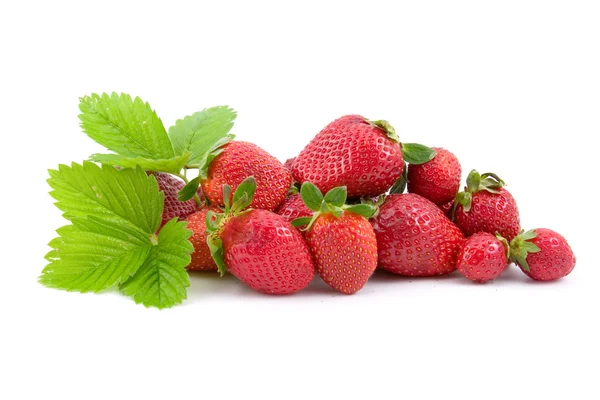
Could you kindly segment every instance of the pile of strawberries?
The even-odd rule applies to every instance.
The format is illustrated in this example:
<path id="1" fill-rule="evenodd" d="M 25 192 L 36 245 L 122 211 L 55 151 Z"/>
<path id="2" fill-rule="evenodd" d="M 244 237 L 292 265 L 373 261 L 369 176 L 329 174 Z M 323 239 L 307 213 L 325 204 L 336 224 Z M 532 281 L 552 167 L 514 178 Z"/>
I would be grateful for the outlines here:
<path id="1" fill-rule="evenodd" d="M 576 258 L 564 237 L 549 229 L 522 230 L 516 201 L 496 174 L 470 171 L 464 191 L 460 191 L 461 166 L 456 156 L 446 149 L 401 143 L 393 128 L 385 121 L 372 121 L 357 115 L 348 115 L 331 122 L 294 158 L 283 163 L 254 144 L 240 141 L 226 143 L 211 162 L 198 193 L 202 201 L 199 207 L 194 200 L 178 201 L 177 194 L 185 184 L 169 174 L 155 173 L 159 186 L 165 193 L 164 223 L 174 217 L 187 220 L 195 249 L 188 270 L 230 272 L 251 288 L 267 294 L 289 294 L 305 288 L 312 281 L 315 271 L 333 289 L 346 294 L 355 293 L 363 287 L 377 267 L 395 274 L 409 276 L 432 276 L 451 273 L 455 270 L 475 282 L 486 282 L 498 277 L 512 260 L 528 276 L 535 280 L 552 281 L 565 276 L 573 270 Z"/>

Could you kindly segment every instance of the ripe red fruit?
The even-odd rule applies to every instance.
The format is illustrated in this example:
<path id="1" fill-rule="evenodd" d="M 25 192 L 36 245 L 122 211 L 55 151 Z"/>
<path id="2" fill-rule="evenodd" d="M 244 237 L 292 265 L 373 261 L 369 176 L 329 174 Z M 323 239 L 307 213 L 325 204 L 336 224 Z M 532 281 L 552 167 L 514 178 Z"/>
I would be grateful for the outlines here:
<path id="1" fill-rule="evenodd" d="M 215 214 L 209 226 L 209 236 L 207 242 L 219 270 L 222 274 L 227 270 L 254 290 L 269 294 L 286 294 L 293 293 L 306 287 L 314 277 L 314 268 L 310 252 L 301 234 L 284 218 L 268 210 L 258 209 L 245 210 L 252 201 L 252 197 L 256 190 L 256 181 L 250 176 L 239 185 L 232 198 L 232 203 L 228 200 L 231 187 L 224 184 L 225 214 Z"/>
<path id="2" fill-rule="evenodd" d="M 296 157 L 292 157 L 294 158 L 287 159 L 284 164 L 284 166 L 291 174 L 292 172 L 292 168 L 294 163 L 296 159 Z"/>
<path id="3" fill-rule="evenodd" d="M 462 171 L 460 163 L 455 155 L 446 149 L 434 147 L 436 154 L 433 159 L 420 165 L 410 164 L 408 167 L 407 179 L 408 177 L 408 192 L 417 194 L 439 205 L 453 201 L 459 191 Z"/>
<path id="4" fill-rule="evenodd" d="M 222 190 L 223 185 L 227 184 L 235 190 L 242 181 L 251 176 L 256 179 L 257 189 L 250 207 L 270 210 L 274 210 L 284 199 L 291 185 L 292 179 L 290 174 L 280 161 L 259 147 L 251 143 L 239 141 L 231 141 L 219 149 L 220 153 L 212 161 L 208 167 L 207 178 L 202 181 L 202 188 L 206 197 L 214 204 L 221 206 L 225 205 Z"/>
<path id="5" fill-rule="evenodd" d="M 508 255 L 508 244 L 505 239 L 500 239 L 491 234 L 484 232 L 479 232 L 469 237 L 459 252 L 457 260 L 457 266 L 459 273 L 475 282 L 481 283 L 493 280 L 503 272 L 507 265 Z"/>
<path id="6" fill-rule="evenodd" d="M 379 213 L 373 222 L 373 228 L 377 238 L 379 266 L 383 269 L 396 274 L 411 276 L 431 276 L 449 273 L 455 270 L 457 255 L 465 239 L 462 233 L 434 203 L 418 195 L 417 194 L 395 194 L 389 195 L 384 203 L 379 209 Z"/>
<path id="7" fill-rule="evenodd" d="M 314 184 L 324 193 L 336 187 L 346 185 L 348 197 L 371 196 L 376 196 L 386 192 L 401 175 L 404 161 L 397 137 L 392 127 L 384 121 L 372 122 L 358 115 L 349 115 L 338 119 L 326 126 L 304 149 L 297 157 L 292 167 L 292 173 L 295 181 L 300 183 L 309 182 Z"/>
<path id="8" fill-rule="evenodd" d="M 287 197 L 280 205 L 275 212 L 283 217 L 290 222 L 298 218 L 312 216 L 313 212 L 305 205 L 300 194 L 296 194 Z"/>
<path id="9" fill-rule="evenodd" d="M 300 233 L 287 221 L 282 217 L 267 210 L 255 209 L 231 218 L 224 226 L 220 237 L 223 243 L 224 259 L 228 269 L 232 274 L 253 289 L 268 294 L 287 294 L 296 292 L 306 287 L 314 277 L 314 268 L 309 250 Z"/>
<path id="10" fill-rule="evenodd" d="M 347 192 L 345 187 L 334 188 L 324 196 L 314 184 L 307 182 L 301 186 L 301 196 L 307 207 L 314 212 L 311 218 L 302 218 L 293 222 L 299 225 L 308 225 L 305 231 L 306 240 L 313 256 L 314 263 L 318 273 L 325 282 L 334 289 L 345 294 L 352 294 L 361 289 L 375 270 L 377 265 L 377 245 L 375 235 L 367 217 L 372 216 L 376 209 L 375 205 L 368 204 L 346 205 Z"/>
<path id="11" fill-rule="evenodd" d="M 558 233 L 549 229 L 539 228 L 538 229 L 522 232 L 511 241 L 511 258 L 523 271 L 526 275 L 535 280 L 544 281 L 551 281 L 559 279 L 569 274 L 574 268 L 576 262 L 576 258 L 566 239 Z"/>
<path id="12" fill-rule="evenodd" d="M 320 215 L 306 234 L 306 239 L 313 256 L 316 269 L 320 276 L 329 286 L 342 293 L 351 294 L 361 289 L 376 269 L 377 263 L 377 244 L 375 235 L 369 222 L 365 217 L 345 210 L 339 218 L 331 214 Z"/>
<path id="13" fill-rule="evenodd" d="M 451 212 L 453 207 L 454 201 L 454 200 L 449 201 L 449 202 L 438 206 L 444 213 L 444 214 L 450 218 L 451 218 Z"/>
<path id="14" fill-rule="evenodd" d="M 191 262 L 186 268 L 193 271 L 217 271 L 217 267 L 211 255 L 207 242 L 208 235 L 206 225 L 206 217 L 209 210 L 216 212 L 221 212 L 217 207 L 202 207 L 201 209 L 187 217 L 186 220 L 188 224 L 187 226 L 193 233 L 189 239 L 194 247 L 194 251 L 191 255 Z"/>
<path id="15" fill-rule="evenodd" d="M 174 176 L 167 173 L 157 172 L 153 172 L 158 184 L 159 190 L 164 192 L 164 205 L 161 224 L 161 227 L 172 219 L 176 217 L 181 220 L 185 218 L 196 211 L 198 207 L 194 199 L 192 199 L 182 202 L 178 200 L 179 191 L 185 186 L 184 182 Z"/>
<path id="16" fill-rule="evenodd" d="M 454 203 L 455 207 L 453 211 L 454 221 L 467 237 L 479 232 L 485 232 L 493 234 L 498 234 L 510 241 L 520 232 L 520 220 L 518 208 L 515 199 L 504 187 L 504 182 L 496 175 L 489 173 L 480 175 L 477 171 L 473 170 L 467 179 L 467 187 L 465 192 L 458 193 Z"/>

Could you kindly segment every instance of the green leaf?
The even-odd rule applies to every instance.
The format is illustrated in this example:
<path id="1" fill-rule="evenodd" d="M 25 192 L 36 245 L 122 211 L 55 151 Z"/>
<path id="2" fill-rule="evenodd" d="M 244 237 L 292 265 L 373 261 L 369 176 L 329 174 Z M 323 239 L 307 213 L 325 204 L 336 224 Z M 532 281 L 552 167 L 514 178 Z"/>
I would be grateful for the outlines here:
<path id="1" fill-rule="evenodd" d="M 95 94 L 81 98 L 79 107 L 81 112 L 79 117 L 83 131 L 94 140 L 108 149 L 120 155 L 136 158 L 136 157 L 161 160 L 173 158 L 175 154 L 170 140 L 160 119 L 148 103 L 143 102 L 138 96 L 134 100 L 127 94 L 119 94 L 113 92 L 110 96 L 106 92 L 101 95 Z M 182 155 L 183 151 L 177 154 Z"/>
<path id="2" fill-rule="evenodd" d="M 184 202 L 193 198 L 196 194 L 198 190 L 200 183 L 200 178 L 196 177 L 188 182 L 178 193 L 178 201 Z"/>
<path id="3" fill-rule="evenodd" d="M 169 136 L 171 140 L 175 154 L 182 154 L 186 151 L 191 152 L 190 163 L 200 163 L 205 155 L 209 153 L 216 143 L 225 139 L 231 140 L 233 137 L 227 135 L 233 126 L 233 122 L 238 114 L 235 111 L 227 106 L 218 106 L 216 107 L 208 108 L 176 121 L 175 125 L 169 128 Z"/>
<path id="4" fill-rule="evenodd" d="M 336 207 L 341 207 L 345 204 L 347 197 L 347 190 L 346 186 L 337 187 L 332 189 L 326 193 L 324 197 L 324 201 Z"/>
<path id="5" fill-rule="evenodd" d="M 347 206 L 344 210 L 348 211 L 361 215 L 366 218 L 368 219 L 372 217 L 375 213 L 377 211 L 377 207 L 373 205 L 367 204 L 357 204 L 355 205 Z"/>
<path id="6" fill-rule="evenodd" d="M 188 239 L 192 232 L 186 228 L 186 222 L 178 222 L 174 219 L 163 226 L 158 235 L 158 243 L 151 248 L 150 254 L 144 263 L 131 278 L 121 285 L 120 289 L 125 294 L 133 297 L 136 303 L 140 303 L 147 307 L 167 308 L 180 303 L 186 298 L 186 288 L 190 285 L 188 274 L 185 268 L 190 262 L 190 255 L 194 249 Z"/>
<path id="7" fill-rule="evenodd" d="M 427 162 L 433 159 L 436 154 L 435 150 L 423 145 L 415 143 L 402 143 L 402 151 L 404 160 L 410 164 L 422 164 Z"/>
<path id="8" fill-rule="evenodd" d="M 91 161 L 126 168 L 134 168 L 138 166 L 148 171 L 163 172 L 174 174 L 179 174 L 187 162 L 190 156 L 189 152 L 184 153 L 184 154 L 167 159 L 152 159 L 137 157 L 129 157 L 116 154 L 93 154 L 90 158 Z"/>
<path id="9" fill-rule="evenodd" d="M 315 185 L 310 182 L 304 182 L 301 187 L 300 193 L 304 203 L 307 207 L 313 211 L 320 211 L 324 198 L 321 192 Z"/>
<path id="10" fill-rule="evenodd" d="M 290 223 L 296 228 L 301 227 L 307 225 L 311 222 L 313 217 L 312 216 L 310 217 L 300 217 L 295 219 Z"/>
<path id="11" fill-rule="evenodd" d="M 227 135 L 227 136 L 219 140 L 204 154 L 200 158 L 198 165 L 198 173 L 201 180 L 206 180 L 208 176 L 208 170 L 212 162 L 218 155 L 222 153 L 224 145 L 230 142 L 235 137 L 232 135 Z"/>
<path id="12" fill-rule="evenodd" d="M 60 165 L 58 170 L 49 170 L 50 176 L 48 183 L 53 190 L 49 194 L 58 201 L 54 204 L 64 212 L 64 217 L 70 220 L 77 217 L 84 218 L 91 216 L 117 222 L 137 229 L 148 234 L 154 233 L 160 226 L 164 194 L 158 191 L 158 184 L 153 176 L 148 176 L 141 168 L 118 170 L 108 165 L 99 166 L 91 162 L 85 162 L 81 165 L 74 163 L 70 166 Z"/>
<path id="13" fill-rule="evenodd" d="M 152 246 L 149 240 L 138 231 L 116 221 L 105 220 L 93 217 L 87 219 L 79 218 L 73 218 L 72 225 L 64 226 L 56 232 L 60 235 L 48 244 L 53 248 L 45 257 L 51 263 L 45 267 L 39 279 L 40 283 L 48 287 L 72 291 L 87 292 L 98 292 L 128 279 L 148 257 Z"/>

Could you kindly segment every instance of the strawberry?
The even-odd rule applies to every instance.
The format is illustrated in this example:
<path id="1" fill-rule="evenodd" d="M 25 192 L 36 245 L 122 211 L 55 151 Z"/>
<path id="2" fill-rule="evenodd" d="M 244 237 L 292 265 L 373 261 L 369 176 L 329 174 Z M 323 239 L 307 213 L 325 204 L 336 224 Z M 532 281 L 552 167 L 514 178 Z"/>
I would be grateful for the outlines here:
<path id="1" fill-rule="evenodd" d="M 451 212 L 453 207 L 454 201 L 454 200 L 449 201 L 449 202 L 438 206 L 444 213 L 444 214 L 450 218 L 451 218 Z"/>
<path id="2" fill-rule="evenodd" d="M 216 213 L 222 211 L 218 208 L 213 206 L 211 207 L 203 207 L 199 210 L 185 218 L 188 224 L 187 226 L 193 233 L 189 240 L 194 245 L 194 251 L 191 255 L 191 262 L 186 268 L 193 271 L 216 271 L 217 267 L 211 255 L 207 242 L 208 232 L 207 234 L 206 218 L 209 211 Z"/>
<path id="3" fill-rule="evenodd" d="M 318 273 L 325 282 L 334 289 L 345 294 L 353 294 L 362 288 L 375 270 L 377 265 L 377 245 L 375 235 L 368 219 L 375 212 L 375 207 L 367 204 L 345 205 L 347 195 L 345 187 L 334 188 L 324 196 L 315 185 L 306 181 L 301 188 L 301 196 L 307 207 L 315 212 L 312 216 L 296 219 L 293 224 L 297 226 L 307 225 L 305 236 L 313 257 L 314 263 Z"/>
<path id="4" fill-rule="evenodd" d="M 245 209 L 252 203 L 252 197 L 256 190 L 256 180 L 251 176 L 239 184 L 232 198 L 233 204 L 229 200 L 232 188 L 224 184 L 225 214 L 215 214 L 209 211 L 207 218 L 210 234 L 207 242 L 221 275 L 227 270 L 251 288 L 266 294 L 287 294 L 296 292 L 306 287 L 314 277 L 314 268 L 310 252 L 301 234 L 287 221 L 283 217 L 264 209 Z"/>
<path id="5" fill-rule="evenodd" d="M 296 159 L 296 157 L 292 157 L 294 158 L 287 159 L 284 164 L 284 166 L 291 174 L 292 172 L 292 168 L 294 163 Z"/>
<path id="6" fill-rule="evenodd" d="M 467 179 L 467 186 L 464 192 L 459 192 L 456 197 L 453 211 L 454 221 L 467 237 L 479 232 L 485 232 L 493 234 L 498 234 L 510 241 L 520 232 L 520 220 L 518 208 L 515 200 L 511 194 L 502 187 L 506 184 L 497 175 L 490 173 L 480 174 L 473 169 Z"/>
<path id="7" fill-rule="evenodd" d="M 150 174 L 154 175 L 157 181 L 160 191 L 164 192 L 164 204 L 161 225 L 161 227 L 173 218 L 184 219 L 196 211 L 198 207 L 194 199 L 191 199 L 183 202 L 178 200 L 178 194 L 185 185 L 184 182 L 174 176 L 167 173 L 157 172 L 153 172 Z"/>
<path id="8" fill-rule="evenodd" d="M 259 147 L 251 143 L 239 141 L 231 141 L 215 151 L 213 160 L 208 163 L 206 175 L 201 184 L 205 195 L 212 204 L 224 206 L 222 187 L 226 184 L 230 186 L 235 190 L 240 183 L 250 176 L 255 178 L 257 185 L 257 190 L 250 207 L 270 210 L 274 210 L 284 199 L 292 181 L 291 175 L 283 165 L 274 157 Z"/>
<path id="9" fill-rule="evenodd" d="M 428 199 L 438 205 L 442 205 L 451 201 L 455 198 L 460 188 L 461 174 L 461 166 L 456 156 L 446 149 L 434 147 L 436 154 L 433 159 L 420 165 L 410 164 L 408 167 L 407 179 L 408 177 L 408 192 L 417 194 Z"/>
<path id="10" fill-rule="evenodd" d="M 313 212 L 305 205 L 300 194 L 295 194 L 287 197 L 280 205 L 275 212 L 283 217 L 288 221 L 291 222 L 296 219 L 302 217 L 307 217 L 312 216 Z"/>
<path id="11" fill-rule="evenodd" d="M 527 276 L 535 280 L 542 281 L 551 281 L 559 279 L 569 274 L 574 268 L 576 262 L 576 258 L 566 239 L 561 235 L 553 230 L 542 228 L 537 229 L 524 232 L 523 231 L 510 242 L 510 250 L 511 260 L 517 264 Z"/>
<path id="12" fill-rule="evenodd" d="M 493 280 L 503 272 L 507 265 L 508 261 L 508 243 L 504 238 L 495 236 L 485 232 L 480 232 L 468 237 L 458 255 L 457 262 L 457 268 L 460 273 L 467 278 L 478 283 L 482 283 Z"/>
<path id="13" fill-rule="evenodd" d="M 358 115 L 347 115 L 332 122 L 319 132 L 297 157 L 292 167 L 292 174 L 295 181 L 300 183 L 309 182 L 314 184 L 324 193 L 336 187 L 346 185 L 348 197 L 375 196 L 385 193 L 402 174 L 405 159 L 411 162 L 426 162 L 434 156 L 434 151 L 421 145 L 409 144 L 400 145 L 393 127 L 387 121 L 370 121 Z"/>
<path id="14" fill-rule="evenodd" d="M 382 269 L 399 275 L 418 276 L 431 276 L 449 273 L 456 269 L 456 261 L 458 253 L 465 240 L 462 233 L 434 203 L 418 195 L 408 193 L 389 195 L 379 210 L 379 213 L 373 221 L 373 228 L 377 238 L 379 265 Z"/>

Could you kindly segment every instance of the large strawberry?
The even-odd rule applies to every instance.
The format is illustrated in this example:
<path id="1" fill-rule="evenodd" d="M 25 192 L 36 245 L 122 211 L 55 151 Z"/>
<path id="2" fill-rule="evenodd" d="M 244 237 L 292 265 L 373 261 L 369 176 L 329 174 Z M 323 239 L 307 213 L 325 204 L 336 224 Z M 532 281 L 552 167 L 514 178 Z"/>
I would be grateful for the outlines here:
<path id="1" fill-rule="evenodd" d="M 256 145 L 248 142 L 238 141 L 232 141 L 215 150 L 207 160 L 207 169 L 206 174 L 201 184 L 205 195 L 213 205 L 225 206 L 222 189 L 223 185 L 227 184 L 235 190 L 239 184 L 251 175 L 256 179 L 257 189 L 250 207 L 270 210 L 274 210 L 284 199 L 291 185 L 292 179 L 289 172 L 280 161 Z"/>
<path id="2" fill-rule="evenodd" d="M 396 274 L 412 276 L 431 276 L 449 273 L 456 269 L 456 261 L 458 253 L 465 239 L 462 233 L 434 203 L 418 195 L 408 193 L 406 194 L 390 194 L 379 209 L 379 213 L 373 221 L 373 228 L 377 238 L 379 266 L 383 269 Z"/>
<path id="3" fill-rule="evenodd" d="M 462 275 L 475 282 L 482 283 L 493 280 L 503 272 L 507 265 L 508 261 L 508 243 L 504 238 L 495 236 L 485 232 L 479 232 L 469 237 L 460 251 L 457 260 L 457 266 L 458 270 Z"/>
<path id="4" fill-rule="evenodd" d="M 376 196 L 386 192 L 402 174 L 405 160 L 412 163 L 420 163 L 428 161 L 435 155 L 434 151 L 422 145 L 410 144 L 401 145 L 393 127 L 387 121 L 371 121 L 359 115 L 347 115 L 332 122 L 316 135 L 298 156 L 292 166 L 293 177 L 298 183 L 310 182 L 314 184 L 323 192 L 327 192 L 333 188 L 346 185 L 348 197 Z"/>
<path id="5" fill-rule="evenodd" d="M 256 181 L 252 176 L 239 185 L 232 197 L 232 204 L 228 200 L 231 196 L 231 187 L 224 185 L 225 213 L 216 215 L 209 211 L 207 218 L 210 234 L 207 241 L 216 264 L 222 274 L 227 270 L 254 290 L 269 294 L 287 294 L 296 292 L 306 287 L 314 277 L 314 268 L 310 252 L 301 234 L 284 218 L 270 211 L 262 209 L 245 209 L 252 203 L 252 197 L 256 190 Z"/>
<path id="6" fill-rule="evenodd" d="M 275 212 L 283 217 L 290 222 L 298 218 L 312 216 L 313 212 L 305 205 L 300 194 L 294 194 L 287 197 L 280 205 Z"/>
<path id="7" fill-rule="evenodd" d="M 189 240 L 194 245 L 194 251 L 191 255 L 191 262 L 186 268 L 193 271 L 216 271 L 217 267 L 211 255 L 207 242 L 208 233 L 207 232 L 206 218 L 209 211 L 213 211 L 214 213 L 218 213 L 222 210 L 214 206 L 209 207 L 205 206 L 200 208 L 198 211 L 188 216 L 186 220 L 188 224 L 187 226 L 193 233 Z"/>
<path id="8" fill-rule="evenodd" d="M 408 192 L 417 194 L 430 200 L 438 205 L 443 205 L 453 200 L 460 189 L 461 173 L 462 173 L 461 166 L 456 156 L 446 149 L 434 147 L 436 154 L 433 159 L 420 165 L 412 164 L 408 165 L 408 171 L 407 175 L 408 183 Z"/>
<path id="9" fill-rule="evenodd" d="M 194 199 L 192 199 L 185 201 L 179 201 L 178 196 L 181 189 L 185 186 L 184 182 L 172 175 L 167 173 L 157 172 L 153 172 L 158 184 L 160 191 L 164 192 L 164 204 L 161 225 L 161 227 L 173 218 L 183 219 L 197 211 L 198 207 Z"/>
<path id="10" fill-rule="evenodd" d="M 296 219 L 293 224 L 299 226 L 307 225 L 305 237 L 313 256 L 314 263 L 318 273 L 325 282 L 334 289 L 345 294 L 351 294 L 361 289 L 377 267 L 377 245 L 375 235 L 367 218 L 373 215 L 375 207 L 367 204 L 345 205 L 347 196 L 345 187 L 340 187 L 330 190 L 324 197 L 315 185 L 306 181 L 301 188 L 301 194 L 306 206 L 314 212 L 313 216 Z"/>
<path id="11" fill-rule="evenodd" d="M 565 238 L 561 235 L 553 230 L 542 228 L 538 229 L 522 232 L 511 241 L 510 246 L 510 250 L 511 260 L 517 264 L 523 271 L 526 275 L 535 280 L 544 281 L 551 281 L 562 278 L 570 273 L 574 268 L 576 262 L 576 258 L 571 248 Z"/>
<path id="12" fill-rule="evenodd" d="M 498 234 L 510 241 L 520 232 L 520 219 L 517 204 L 511 193 L 502 187 L 506 184 L 497 175 L 490 173 L 479 174 L 476 170 L 472 170 L 467 179 L 467 186 L 464 192 L 459 192 L 456 197 L 453 211 L 454 221 L 467 237 L 479 232 L 485 232 L 493 234 Z"/>

